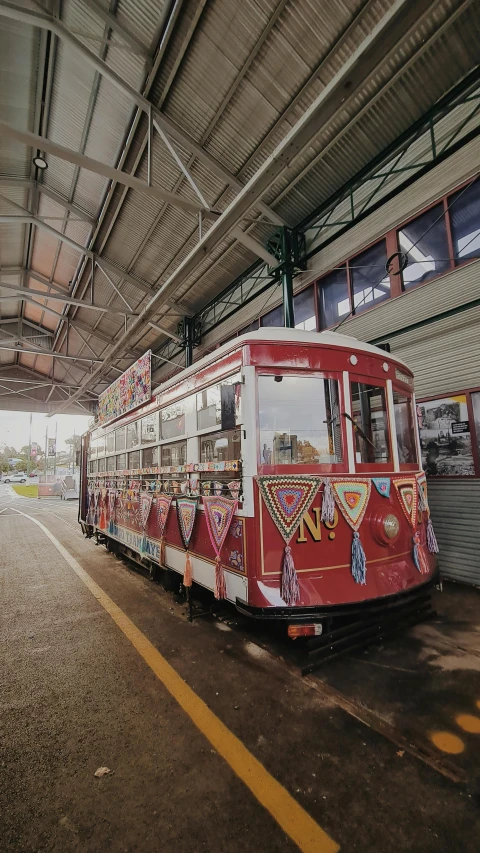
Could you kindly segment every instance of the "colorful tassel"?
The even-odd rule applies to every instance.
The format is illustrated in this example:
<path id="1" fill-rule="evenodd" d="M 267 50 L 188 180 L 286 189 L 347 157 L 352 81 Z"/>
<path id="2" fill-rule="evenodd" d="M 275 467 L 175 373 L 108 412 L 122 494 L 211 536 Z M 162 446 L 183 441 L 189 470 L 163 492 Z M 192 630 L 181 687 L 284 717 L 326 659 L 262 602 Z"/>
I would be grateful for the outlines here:
<path id="1" fill-rule="evenodd" d="M 214 595 L 217 600 L 221 599 L 225 599 L 227 596 L 226 584 L 225 575 L 220 555 L 215 558 L 215 580 Z"/>
<path id="2" fill-rule="evenodd" d="M 420 542 L 420 535 L 417 530 L 413 538 L 413 553 L 412 555 L 414 563 L 418 571 L 423 574 L 427 574 L 429 572 L 429 568 L 428 563 Z"/>
<path id="3" fill-rule="evenodd" d="M 366 557 L 360 539 L 359 533 L 355 530 L 353 534 L 352 548 L 351 571 L 355 582 L 366 586 Z"/>
<path id="4" fill-rule="evenodd" d="M 426 532 L 426 536 L 427 546 L 430 553 L 435 554 L 439 553 L 439 548 L 432 522 L 430 517 L 428 517 L 427 524 Z"/>
<path id="5" fill-rule="evenodd" d="M 161 566 L 165 566 L 165 542 L 164 537 L 163 535 L 160 539 L 159 544 L 159 562 Z"/>
<path id="6" fill-rule="evenodd" d="M 188 551 L 186 553 L 185 571 L 184 572 L 183 585 L 188 588 L 192 586 L 192 565 L 190 555 Z"/>
<path id="7" fill-rule="evenodd" d="M 321 521 L 328 524 L 334 524 L 335 504 L 334 494 L 331 482 L 329 478 L 324 478 L 324 486 L 322 500 Z"/>
<path id="8" fill-rule="evenodd" d="M 300 592 L 297 574 L 295 568 L 290 546 L 286 545 L 284 553 L 284 557 L 282 570 L 281 589 L 281 595 L 283 599 L 289 607 L 294 606 L 300 598 Z"/>
<path id="9" fill-rule="evenodd" d="M 426 486 L 419 483 L 418 486 L 418 507 L 420 511 L 425 512 L 429 512 L 428 504 L 426 498 L 425 490 Z"/>

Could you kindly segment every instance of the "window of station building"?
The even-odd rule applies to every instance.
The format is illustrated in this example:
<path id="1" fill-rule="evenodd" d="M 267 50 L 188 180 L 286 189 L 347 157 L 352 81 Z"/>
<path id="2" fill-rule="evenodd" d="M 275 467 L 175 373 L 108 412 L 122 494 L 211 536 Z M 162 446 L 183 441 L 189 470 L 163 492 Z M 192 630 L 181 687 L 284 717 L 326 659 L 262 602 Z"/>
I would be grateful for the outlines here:
<path id="1" fill-rule="evenodd" d="M 101 473 L 105 472 L 106 468 L 106 461 L 104 457 L 102 457 L 102 458 L 98 460 L 98 472 Z"/>
<path id="2" fill-rule="evenodd" d="M 141 419 L 140 423 L 141 443 L 142 445 L 155 443 L 158 439 L 157 435 L 158 419 L 158 412 L 154 412 Z"/>
<path id="3" fill-rule="evenodd" d="M 350 300 L 346 264 L 340 268 L 331 272 L 317 282 L 317 288 L 319 311 L 320 329 L 325 329 L 334 326 L 344 317 L 350 312 Z"/>
<path id="4" fill-rule="evenodd" d="M 474 182 L 461 189 L 448 199 L 451 227 L 455 259 L 458 264 L 469 258 L 480 257 L 480 181 L 478 177 Z"/>
<path id="5" fill-rule="evenodd" d="M 283 306 L 282 304 L 267 313 L 261 317 L 260 323 L 262 327 L 284 327 Z"/>
<path id="6" fill-rule="evenodd" d="M 315 310 L 315 302 L 314 287 L 313 285 L 299 292 L 294 298 L 294 310 L 295 328 L 307 331 L 314 331 L 317 327 L 317 322 Z"/>
<path id="7" fill-rule="evenodd" d="M 91 467 L 91 473 L 96 473 L 98 470 L 98 461 L 96 460 L 94 460 L 90 463 Z"/>
<path id="8" fill-rule="evenodd" d="M 115 452 L 126 450 L 126 431 L 124 426 L 120 428 L 115 430 Z"/>
<path id="9" fill-rule="evenodd" d="M 178 466 L 186 464 L 187 452 L 187 445 L 186 441 L 183 441 L 161 446 L 161 462 L 162 466 Z"/>
<path id="10" fill-rule="evenodd" d="M 412 399 L 394 390 L 393 392 L 395 424 L 399 463 L 404 464 L 417 463 L 417 456 Z"/>
<path id="11" fill-rule="evenodd" d="M 105 437 L 106 436 L 102 435 L 96 439 L 97 449 L 97 456 L 103 455 L 105 451 Z"/>
<path id="12" fill-rule="evenodd" d="M 123 453 L 116 456 L 116 470 L 126 470 L 127 468 L 127 457 L 126 453 Z"/>
<path id="13" fill-rule="evenodd" d="M 111 453 L 115 451 L 115 434 L 113 430 L 106 435 L 106 451 L 107 453 Z"/>
<path id="14" fill-rule="evenodd" d="M 97 440 L 95 439 L 91 439 L 90 441 L 90 445 L 89 450 L 91 459 L 92 458 L 96 458 L 97 456 Z"/>
<path id="15" fill-rule="evenodd" d="M 139 450 L 128 453 L 128 469 L 136 469 L 140 468 L 140 451 Z"/>
<path id="16" fill-rule="evenodd" d="M 403 286 L 406 290 L 439 275 L 450 268 L 449 249 L 443 203 L 440 203 L 431 208 L 402 227 L 398 232 L 398 241 L 399 251 L 407 255 L 408 262 L 402 274 Z"/>
<path id="17" fill-rule="evenodd" d="M 199 430 L 220 425 L 222 421 L 221 410 L 221 387 L 225 385 L 233 385 L 241 381 L 241 374 L 236 374 L 224 380 L 197 393 L 196 397 L 197 415 L 197 429 Z"/>
<path id="18" fill-rule="evenodd" d="M 351 259 L 349 266 L 353 292 L 354 313 L 358 314 L 366 310 L 390 297 L 390 279 L 386 271 L 386 242 L 383 240 Z"/>
<path id="19" fill-rule="evenodd" d="M 139 444 L 139 424 L 138 420 L 126 425 L 126 446 L 127 450 L 131 449 Z"/>
<path id="20" fill-rule="evenodd" d="M 159 446 L 149 447 L 143 449 L 142 454 L 142 467 L 151 467 L 159 465 Z"/>
<path id="21" fill-rule="evenodd" d="M 106 468 L 107 472 L 111 472 L 115 471 L 116 466 L 115 461 L 115 456 L 111 456 L 106 458 Z"/>
<path id="22" fill-rule="evenodd" d="M 243 328 L 237 333 L 239 336 L 244 334 L 258 330 L 259 326 L 259 321 L 260 320 L 256 319 L 249 324 Z"/>
<path id="23" fill-rule="evenodd" d="M 390 450 L 386 395 L 385 388 L 357 382 L 351 382 L 352 402 L 352 415 L 357 427 L 354 431 L 355 439 L 356 463 L 390 463 Z"/>
<path id="24" fill-rule="evenodd" d="M 185 433 L 185 405 L 184 401 L 180 401 L 162 409 L 160 413 L 161 429 L 161 439 L 168 439 L 177 438 Z"/>
<path id="25" fill-rule="evenodd" d="M 316 377 L 309 377 L 293 375 L 273 376 L 260 375 L 258 379 L 260 440 L 260 465 L 301 464 L 306 465 L 333 464 L 342 462 L 341 428 L 338 386 L 337 381 Z"/>
<path id="26" fill-rule="evenodd" d="M 227 431 L 219 431 L 200 437 L 200 458 L 201 462 L 216 462 L 240 460 L 241 442 L 240 430 L 229 430 Z"/>

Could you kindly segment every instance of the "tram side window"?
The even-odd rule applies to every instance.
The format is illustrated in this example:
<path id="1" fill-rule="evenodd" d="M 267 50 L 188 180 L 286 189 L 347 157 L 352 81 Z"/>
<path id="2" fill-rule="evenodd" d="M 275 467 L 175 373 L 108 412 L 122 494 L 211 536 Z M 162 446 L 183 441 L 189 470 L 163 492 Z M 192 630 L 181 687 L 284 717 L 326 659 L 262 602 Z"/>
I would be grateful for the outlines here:
<path id="1" fill-rule="evenodd" d="M 230 430 L 222 432 L 218 431 L 200 437 L 200 458 L 201 462 L 210 462 L 233 461 L 240 459 L 240 430 Z"/>
<path id="2" fill-rule="evenodd" d="M 127 458 L 126 453 L 123 453 L 116 456 L 116 470 L 126 470 L 127 468 Z"/>
<path id="3" fill-rule="evenodd" d="M 394 390 L 393 392 L 396 436 L 399 460 L 400 464 L 416 463 L 417 457 L 414 420 L 412 406 L 412 399 Z"/>
<path id="4" fill-rule="evenodd" d="M 142 467 L 151 467 L 159 465 L 159 447 L 148 447 L 142 450 Z"/>
<path id="5" fill-rule="evenodd" d="M 161 426 L 161 439 L 173 439 L 185 434 L 185 407 L 183 402 L 177 402 L 161 410 L 160 416 Z"/>
<path id="6" fill-rule="evenodd" d="M 187 444 L 185 440 L 168 445 L 163 445 L 161 449 L 161 462 L 162 466 L 180 466 L 186 464 L 187 450 Z"/>
<path id="7" fill-rule="evenodd" d="M 143 417 L 141 421 L 141 444 L 143 445 L 155 443 L 157 440 L 157 433 L 158 413 L 156 412 Z"/>
<path id="8" fill-rule="evenodd" d="M 115 430 L 115 452 L 124 451 L 126 448 L 126 437 L 125 426 Z"/>
<path id="9" fill-rule="evenodd" d="M 128 469 L 136 469 L 140 468 L 140 451 L 139 450 L 128 453 Z"/>
<path id="10" fill-rule="evenodd" d="M 306 465 L 333 464 L 342 462 L 341 429 L 337 381 L 318 377 L 286 375 L 260 375 L 258 379 L 259 399 L 260 447 L 261 465 L 301 464 Z"/>
<path id="11" fill-rule="evenodd" d="M 115 450 L 115 434 L 113 430 L 106 435 L 106 452 L 109 453 L 113 453 Z"/>
<path id="12" fill-rule="evenodd" d="M 132 422 L 134 423 L 127 424 L 126 431 L 126 444 L 127 450 L 132 448 L 139 444 L 138 425 L 138 421 Z"/>
<path id="13" fill-rule="evenodd" d="M 386 396 L 385 388 L 357 382 L 351 382 L 352 396 L 352 414 L 357 428 L 354 432 L 355 438 L 356 463 L 390 463 L 390 450 Z"/>
<path id="14" fill-rule="evenodd" d="M 241 381 L 241 374 L 237 374 L 217 384 L 203 390 L 197 394 L 197 429 L 201 430 L 218 425 L 222 424 L 221 401 L 221 387 L 227 385 L 233 385 Z"/>

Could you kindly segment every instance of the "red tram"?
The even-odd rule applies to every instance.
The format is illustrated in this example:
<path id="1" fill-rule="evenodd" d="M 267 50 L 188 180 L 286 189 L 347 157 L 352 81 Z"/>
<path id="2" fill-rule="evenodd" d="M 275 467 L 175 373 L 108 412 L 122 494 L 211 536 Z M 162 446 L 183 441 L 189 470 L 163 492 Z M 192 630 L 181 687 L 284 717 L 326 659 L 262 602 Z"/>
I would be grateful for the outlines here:
<path id="1" fill-rule="evenodd" d="M 83 437 L 80 520 L 85 533 L 148 564 L 183 576 L 187 586 L 192 580 L 234 603 L 241 612 L 258 619 L 284 619 L 290 635 L 320 633 L 322 622 L 336 613 L 360 618 L 374 604 L 377 610 L 432 584 L 437 574 L 436 543 L 430 518 L 419 443 L 412 373 L 403 362 L 375 347 L 341 334 L 267 328 L 237 337 L 158 387 L 148 403 L 107 425 L 95 427 Z"/>

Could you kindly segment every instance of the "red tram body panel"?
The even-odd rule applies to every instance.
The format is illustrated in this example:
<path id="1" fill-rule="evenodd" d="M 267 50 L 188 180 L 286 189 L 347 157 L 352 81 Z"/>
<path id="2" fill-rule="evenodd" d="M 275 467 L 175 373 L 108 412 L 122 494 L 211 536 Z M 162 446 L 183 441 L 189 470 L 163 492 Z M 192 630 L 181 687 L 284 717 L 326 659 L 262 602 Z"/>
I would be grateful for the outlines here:
<path id="1" fill-rule="evenodd" d="M 437 571 L 424 477 L 422 473 L 412 373 L 402 362 L 379 349 L 343 335 L 282 329 L 265 329 L 236 338 L 156 389 L 149 403 L 103 427 L 96 427 L 84 437 L 82 458 L 81 521 L 86 533 L 100 532 L 108 541 L 139 555 L 146 563 L 184 574 L 185 551 L 175 509 L 177 498 L 190 495 L 198 505 L 189 549 L 194 582 L 215 589 L 215 552 L 203 506 L 203 497 L 214 495 L 239 502 L 220 552 L 228 599 L 254 618 L 282 618 L 289 623 L 321 620 L 330 613 L 356 612 L 372 602 L 381 603 L 434 581 Z M 312 484 L 313 498 L 299 518 L 289 542 L 284 534 L 289 507 L 275 511 L 265 497 L 265 485 L 294 502 L 302 495 L 303 479 Z M 161 542 L 155 505 L 160 495 L 171 495 L 172 502 Z M 140 516 L 140 492 L 152 493 L 152 509 L 143 528 Z M 295 595 L 290 600 L 283 592 L 285 571 L 293 572 Z M 327 513 L 322 505 L 328 487 L 335 502 Z M 366 501 L 356 530 L 357 501 Z M 359 576 L 353 565 L 364 566 Z"/>

